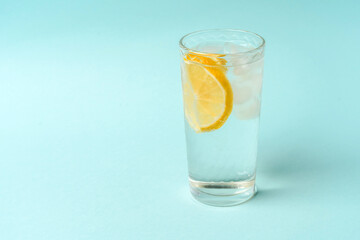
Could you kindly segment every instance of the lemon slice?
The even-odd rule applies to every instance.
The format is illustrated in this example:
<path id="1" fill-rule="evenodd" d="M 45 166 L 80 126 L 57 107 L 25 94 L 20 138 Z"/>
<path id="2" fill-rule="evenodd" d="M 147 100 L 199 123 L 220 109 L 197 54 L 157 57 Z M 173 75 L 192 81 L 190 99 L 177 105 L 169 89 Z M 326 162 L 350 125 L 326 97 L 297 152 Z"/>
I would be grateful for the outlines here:
<path id="1" fill-rule="evenodd" d="M 196 55 L 189 52 L 184 58 L 185 65 L 183 71 L 185 72 L 183 80 L 184 104 L 186 118 L 190 126 L 197 132 L 206 132 L 218 129 L 225 123 L 231 113 L 233 105 L 233 94 L 231 86 L 226 76 L 226 60 L 222 59 L 219 55 Z"/>

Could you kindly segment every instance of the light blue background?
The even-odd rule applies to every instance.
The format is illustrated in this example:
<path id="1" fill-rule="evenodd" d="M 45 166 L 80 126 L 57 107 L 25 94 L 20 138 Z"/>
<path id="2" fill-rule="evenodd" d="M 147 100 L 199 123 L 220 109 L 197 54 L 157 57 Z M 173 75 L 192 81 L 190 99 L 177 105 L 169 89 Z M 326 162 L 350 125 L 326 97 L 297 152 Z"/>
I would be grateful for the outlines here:
<path id="1" fill-rule="evenodd" d="M 356 1 L 117 1 L 20 1 L 0 0 L 0 240 L 157 239 L 360 239 L 360 203 L 360 153 L 359 98 L 360 76 L 360 3 Z M 194 201 L 188 191 L 178 47 L 178 41 L 182 35 L 195 30 L 222 27 L 246 29 L 260 34 L 267 40 L 257 183 L 260 191 L 258 195 L 248 203 L 233 208 L 216 208 L 203 205 Z"/>

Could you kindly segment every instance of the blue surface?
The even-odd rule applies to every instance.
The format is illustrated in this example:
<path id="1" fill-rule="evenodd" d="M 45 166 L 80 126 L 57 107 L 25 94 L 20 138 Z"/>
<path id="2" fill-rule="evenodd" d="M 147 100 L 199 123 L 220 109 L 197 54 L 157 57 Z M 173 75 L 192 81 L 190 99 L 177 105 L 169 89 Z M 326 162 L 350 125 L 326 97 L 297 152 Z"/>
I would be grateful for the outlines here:
<path id="1" fill-rule="evenodd" d="M 322 3 L 298 1 L 152 1 L 18 1 L 2 0 L 0 6 L 0 240 L 157 239 L 360 239 L 360 203 L 360 153 L 359 98 L 360 76 L 360 5 L 358 1 L 329 1 Z M 188 191 L 178 47 L 178 41 L 182 35 L 195 30 L 222 27 L 240 28 L 260 33 L 267 40 L 257 184 L 260 193 L 248 203 L 233 208 L 216 208 L 203 205 L 192 200 Z"/>

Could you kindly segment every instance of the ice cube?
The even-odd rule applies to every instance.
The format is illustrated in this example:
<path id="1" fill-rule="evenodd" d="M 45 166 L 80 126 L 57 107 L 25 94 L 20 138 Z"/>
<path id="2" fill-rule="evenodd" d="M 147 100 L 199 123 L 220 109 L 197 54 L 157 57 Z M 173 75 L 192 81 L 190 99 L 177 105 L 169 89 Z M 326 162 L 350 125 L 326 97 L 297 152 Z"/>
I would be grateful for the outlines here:
<path id="1" fill-rule="evenodd" d="M 259 96 L 261 92 L 262 88 L 262 78 L 263 78 L 262 74 L 255 74 L 257 75 L 253 75 L 252 78 L 251 83 L 254 94 Z"/>
<path id="2" fill-rule="evenodd" d="M 234 109 L 235 115 L 238 119 L 242 120 L 246 120 L 253 119 L 258 117 L 260 112 L 260 101 L 258 98 L 254 98 L 244 104 L 236 105 L 234 105 Z"/>
<path id="3" fill-rule="evenodd" d="M 233 100 L 234 104 L 242 104 L 252 98 L 253 93 L 253 89 L 251 85 L 246 83 L 245 84 L 241 82 L 234 82 L 232 86 L 233 92 Z"/>
<path id="4" fill-rule="evenodd" d="M 263 60 L 260 60 L 255 62 L 249 63 L 247 57 L 241 58 L 240 57 L 233 60 L 232 61 L 234 67 L 233 72 L 233 74 L 238 76 L 241 75 L 253 74 L 257 73 L 262 74 L 263 68 Z"/>
<path id="5" fill-rule="evenodd" d="M 239 45 L 235 44 L 232 42 L 225 42 L 224 45 L 224 53 L 227 54 L 235 54 L 241 52 L 241 47 Z"/>
<path id="6" fill-rule="evenodd" d="M 206 42 L 202 44 L 199 44 L 195 49 L 198 51 L 208 53 L 214 53 L 219 54 L 223 53 L 224 50 L 222 45 L 215 43 L 210 43 Z"/>
<path id="7" fill-rule="evenodd" d="M 243 76 L 247 74 L 250 70 L 250 68 L 248 64 L 240 64 L 242 63 L 238 60 L 234 60 L 232 61 L 233 63 L 234 68 L 233 70 L 233 74 L 239 76 Z"/>

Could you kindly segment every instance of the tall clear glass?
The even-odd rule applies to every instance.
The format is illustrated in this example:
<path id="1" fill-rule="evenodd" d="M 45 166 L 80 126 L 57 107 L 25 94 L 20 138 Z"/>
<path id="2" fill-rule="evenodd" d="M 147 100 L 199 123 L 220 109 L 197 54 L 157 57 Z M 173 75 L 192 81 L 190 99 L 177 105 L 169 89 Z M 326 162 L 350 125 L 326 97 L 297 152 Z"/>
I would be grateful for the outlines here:
<path id="1" fill-rule="evenodd" d="M 188 166 L 191 192 L 196 199 L 205 204 L 217 206 L 230 206 L 239 204 L 253 197 L 256 191 L 255 183 L 259 120 L 261 100 L 264 49 L 265 41 L 261 36 L 247 31 L 230 29 L 216 29 L 194 32 L 186 35 L 180 40 L 182 81 Z"/>

